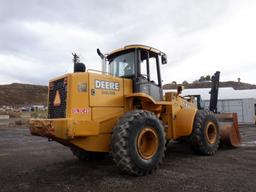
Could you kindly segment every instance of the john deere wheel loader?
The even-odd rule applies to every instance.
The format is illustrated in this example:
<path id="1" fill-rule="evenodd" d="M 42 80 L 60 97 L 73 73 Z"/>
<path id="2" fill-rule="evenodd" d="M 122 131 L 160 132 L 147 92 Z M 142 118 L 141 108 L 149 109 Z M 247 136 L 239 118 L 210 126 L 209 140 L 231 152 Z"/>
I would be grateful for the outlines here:
<path id="1" fill-rule="evenodd" d="M 167 63 L 167 59 L 166 54 L 152 47 L 140 45 L 129 45 L 111 52 L 110 54 L 104 55 L 98 50 L 97 51 L 102 60 L 102 71 L 90 70 L 85 70 L 85 65 L 79 62 L 78 57 L 74 54 L 74 73 L 67 74 L 49 81 L 48 119 L 35 119 L 30 121 L 30 129 L 32 134 L 48 137 L 50 139 L 58 142 L 70 148 L 74 155 L 80 159 L 97 158 L 103 158 L 105 154 L 111 153 L 112 157 L 118 168 L 126 173 L 134 175 L 145 175 L 150 173 L 157 169 L 162 162 L 166 148 L 167 141 L 182 138 L 186 138 L 190 141 L 191 147 L 197 154 L 206 155 L 214 155 L 218 149 L 220 140 L 220 130 L 218 120 L 214 114 L 208 110 L 204 110 L 198 109 L 192 98 L 186 99 L 180 96 L 181 89 L 174 93 L 170 92 L 163 95 L 162 82 L 160 70 L 160 66 Z"/>

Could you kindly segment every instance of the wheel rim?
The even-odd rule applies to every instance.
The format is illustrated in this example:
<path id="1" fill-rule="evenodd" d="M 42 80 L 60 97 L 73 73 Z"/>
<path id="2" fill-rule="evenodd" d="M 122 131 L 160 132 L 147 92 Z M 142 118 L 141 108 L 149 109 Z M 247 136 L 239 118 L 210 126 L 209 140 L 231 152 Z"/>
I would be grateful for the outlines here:
<path id="1" fill-rule="evenodd" d="M 214 123 L 210 122 L 207 124 L 206 131 L 206 136 L 208 143 L 213 144 L 216 142 L 217 136 L 217 127 Z"/>
<path id="2" fill-rule="evenodd" d="M 159 142 L 157 134 L 155 130 L 151 128 L 146 128 L 148 127 L 144 128 L 143 128 L 141 132 L 139 133 L 137 141 L 137 148 L 140 155 L 143 159 L 147 160 L 153 157 L 157 151 L 159 144 Z"/>

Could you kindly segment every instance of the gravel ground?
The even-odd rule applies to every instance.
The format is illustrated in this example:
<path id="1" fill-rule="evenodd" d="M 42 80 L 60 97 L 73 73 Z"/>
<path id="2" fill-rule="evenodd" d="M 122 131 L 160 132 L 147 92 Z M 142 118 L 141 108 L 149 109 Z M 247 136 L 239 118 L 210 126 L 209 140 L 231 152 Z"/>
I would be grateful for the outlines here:
<path id="1" fill-rule="evenodd" d="M 142 177 L 133 177 L 120 173 L 112 161 L 110 156 L 100 161 L 88 161 L 84 162 L 80 161 L 73 156 L 69 149 L 55 142 L 48 142 L 47 139 L 30 135 L 28 129 L 22 128 L 0 128 L 0 192 L 13 191 L 31 191 L 44 192 L 48 191 L 53 192 L 80 191 L 157 191 L 215 191 L 256 191 L 256 126 L 248 126 L 240 129 L 243 142 L 242 147 L 235 149 L 220 149 L 216 155 L 211 157 L 197 156 L 192 153 L 187 145 L 181 143 L 175 144 L 169 144 L 165 161 L 157 172 L 151 175 Z"/>

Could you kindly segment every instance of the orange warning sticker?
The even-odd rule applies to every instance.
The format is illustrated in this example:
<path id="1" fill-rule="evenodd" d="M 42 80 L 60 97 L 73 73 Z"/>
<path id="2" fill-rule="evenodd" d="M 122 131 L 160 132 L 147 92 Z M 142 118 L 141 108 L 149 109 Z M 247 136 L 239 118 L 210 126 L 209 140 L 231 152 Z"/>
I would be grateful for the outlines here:
<path id="1" fill-rule="evenodd" d="M 60 94 L 58 90 L 57 89 L 54 101 L 53 105 L 54 103 L 54 106 L 60 106 L 61 102 Z"/>

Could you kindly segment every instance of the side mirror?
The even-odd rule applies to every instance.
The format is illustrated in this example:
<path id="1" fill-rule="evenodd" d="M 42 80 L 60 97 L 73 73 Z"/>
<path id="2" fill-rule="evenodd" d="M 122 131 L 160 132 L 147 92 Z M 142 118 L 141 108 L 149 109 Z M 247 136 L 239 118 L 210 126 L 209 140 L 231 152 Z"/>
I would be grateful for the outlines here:
<path id="1" fill-rule="evenodd" d="M 167 64 L 167 56 L 168 55 L 164 54 L 162 55 L 161 56 L 161 60 L 162 64 Z"/>

